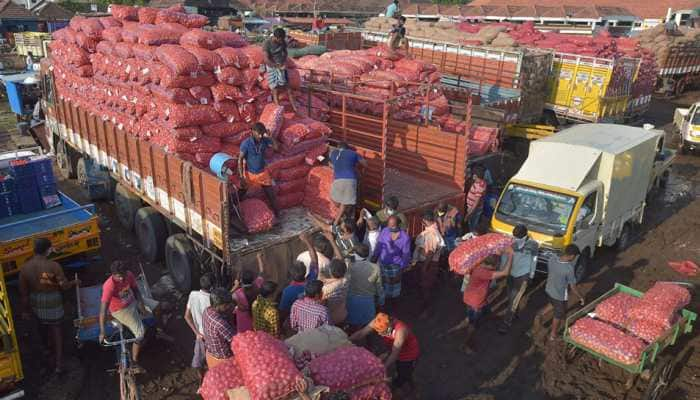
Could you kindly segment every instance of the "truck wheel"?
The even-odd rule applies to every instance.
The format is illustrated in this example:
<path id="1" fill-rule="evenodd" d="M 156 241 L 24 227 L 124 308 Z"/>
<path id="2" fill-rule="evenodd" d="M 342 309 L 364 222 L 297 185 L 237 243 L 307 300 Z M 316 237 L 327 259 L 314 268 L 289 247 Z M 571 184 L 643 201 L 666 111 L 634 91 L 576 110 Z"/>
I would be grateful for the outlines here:
<path id="1" fill-rule="evenodd" d="M 618 251 L 623 251 L 627 249 L 631 245 L 632 241 L 632 228 L 630 223 L 625 223 L 619 237 L 618 238 L 616 243 L 616 247 Z"/>
<path id="2" fill-rule="evenodd" d="M 659 182 L 659 186 L 661 189 L 665 189 L 667 186 L 670 176 L 670 174 L 668 170 L 663 173 Z"/>
<path id="3" fill-rule="evenodd" d="M 193 280 L 198 279 L 198 267 L 193 246 L 185 234 L 176 234 L 171 236 L 166 240 L 165 249 L 165 261 L 169 272 L 178 289 L 184 293 L 188 293 L 191 289 Z"/>
<path id="4" fill-rule="evenodd" d="M 75 179 L 77 175 L 75 162 L 74 163 L 69 150 L 65 142 L 61 140 L 57 143 L 56 150 L 56 161 L 59 171 L 61 175 L 64 179 Z"/>
<path id="5" fill-rule="evenodd" d="M 164 250 L 164 246 L 167 236 L 167 232 L 166 225 L 162 216 L 159 212 L 152 207 L 141 207 L 135 215 L 134 228 L 138 240 L 141 253 L 145 260 L 149 262 L 156 262 L 163 258 Z"/>
<path id="6" fill-rule="evenodd" d="M 577 282 L 582 282 L 588 274 L 588 270 L 590 262 L 590 256 L 587 251 L 582 252 L 579 258 L 575 267 L 575 276 Z"/>
<path id="7" fill-rule="evenodd" d="M 128 230 L 132 230 L 134 226 L 134 218 L 141 205 L 141 199 L 133 194 L 121 184 L 117 184 L 114 201 L 119 221 L 124 228 Z"/>

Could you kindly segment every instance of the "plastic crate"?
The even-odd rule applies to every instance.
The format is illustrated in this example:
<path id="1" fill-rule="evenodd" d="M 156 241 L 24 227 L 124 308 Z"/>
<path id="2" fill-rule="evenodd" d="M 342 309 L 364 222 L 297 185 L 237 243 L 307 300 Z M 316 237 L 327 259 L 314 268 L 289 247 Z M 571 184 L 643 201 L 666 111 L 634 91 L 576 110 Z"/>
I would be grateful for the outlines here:
<path id="1" fill-rule="evenodd" d="M 19 204 L 15 203 L 10 205 L 0 204 L 0 219 L 16 215 L 20 213 L 20 211 Z"/>
<path id="2" fill-rule="evenodd" d="M 35 175 L 35 171 L 33 163 L 27 161 L 21 160 L 17 160 L 10 163 L 12 174 L 14 176 L 17 178 L 24 177 L 32 177 Z"/>
<path id="3" fill-rule="evenodd" d="M 35 176 L 19 176 L 14 179 L 15 183 L 15 191 L 19 192 L 22 191 L 26 191 L 31 189 L 36 191 L 39 186 Z"/>
<path id="4" fill-rule="evenodd" d="M 17 196 L 15 192 L 0 192 L 0 206 L 4 206 L 17 205 L 19 202 Z"/>
<path id="5" fill-rule="evenodd" d="M 52 163 L 51 159 L 47 158 L 32 160 L 31 163 L 36 175 L 48 175 L 53 176 L 53 172 Z"/>
<path id="6" fill-rule="evenodd" d="M 56 207 L 61 205 L 61 201 L 58 195 L 56 184 L 40 185 L 39 190 L 43 206 L 46 209 Z"/>
<path id="7" fill-rule="evenodd" d="M 0 193 L 5 192 L 10 192 L 14 191 L 15 187 L 15 182 L 14 178 L 10 177 L 7 177 L 0 179 Z"/>
<path id="8" fill-rule="evenodd" d="M 55 179 L 53 175 L 50 175 L 42 173 L 34 176 L 39 186 L 51 185 L 55 185 Z"/>
<path id="9" fill-rule="evenodd" d="M 17 195 L 19 200 L 19 204 L 21 213 L 30 213 L 42 210 L 44 208 L 39 191 L 35 187 L 34 190 L 23 190 L 17 191 Z"/>

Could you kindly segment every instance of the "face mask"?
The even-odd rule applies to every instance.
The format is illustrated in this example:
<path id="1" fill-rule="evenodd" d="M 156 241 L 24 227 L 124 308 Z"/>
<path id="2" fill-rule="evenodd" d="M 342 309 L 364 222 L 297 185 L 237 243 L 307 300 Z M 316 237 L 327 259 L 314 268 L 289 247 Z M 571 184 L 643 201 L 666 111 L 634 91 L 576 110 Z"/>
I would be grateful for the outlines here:
<path id="1" fill-rule="evenodd" d="M 389 208 L 387 208 L 387 214 L 390 215 L 390 216 L 395 214 L 397 212 L 393 209 Z"/>
<path id="2" fill-rule="evenodd" d="M 397 233 L 401 230 L 400 229 L 399 227 L 393 227 L 388 229 L 391 231 L 389 232 L 393 233 Z"/>
<path id="3" fill-rule="evenodd" d="M 447 213 L 443 211 L 439 211 L 437 212 L 438 216 L 442 217 Z"/>

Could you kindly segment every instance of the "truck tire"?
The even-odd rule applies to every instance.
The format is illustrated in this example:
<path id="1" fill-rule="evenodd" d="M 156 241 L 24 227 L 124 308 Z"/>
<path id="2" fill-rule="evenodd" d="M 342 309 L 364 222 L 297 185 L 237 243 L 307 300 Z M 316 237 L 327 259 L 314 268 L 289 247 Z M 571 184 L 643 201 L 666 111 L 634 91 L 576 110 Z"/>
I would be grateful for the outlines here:
<path id="1" fill-rule="evenodd" d="M 576 282 L 582 282 L 586 277 L 589 271 L 590 263 L 590 256 L 587 249 L 581 253 L 579 257 L 575 267 L 575 274 Z"/>
<path id="2" fill-rule="evenodd" d="M 60 175 L 65 179 L 74 179 L 77 177 L 76 164 L 74 159 L 71 155 L 71 151 L 63 140 L 59 140 L 56 146 L 56 162 Z"/>
<path id="3" fill-rule="evenodd" d="M 670 173 L 667 169 L 662 175 L 659 182 L 659 186 L 661 189 L 665 189 L 667 186 L 670 177 Z"/>
<path id="4" fill-rule="evenodd" d="M 161 260 L 164 254 L 164 245 L 167 238 L 167 230 L 165 222 L 161 214 L 152 207 L 141 207 L 135 215 L 134 228 L 139 244 L 141 254 L 146 261 L 151 262 L 155 262 Z"/>
<path id="5" fill-rule="evenodd" d="M 178 289 L 183 293 L 187 293 L 191 290 L 193 281 L 198 280 L 199 271 L 194 248 L 190 241 L 185 234 L 176 234 L 171 236 L 166 240 L 165 249 L 165 261 L 169 272 Z"/>
<path id="6" fill-rule="evenodd" d="M 121 184 L 117 184 L 114 201 L 119 221 L 124 228 L 128 230 L 132 230 L 134 226 L 134 218 L 137 212 L 141 207 L 141 202 L 140 198 L 133 194 Z"/>
<path id="7" fill-rule="evenodd" d="M 631 244 L 633 240 L 632 235 L 633 228 L 630 222 L 625 223 L 616 242 L 616 247 L 618 251 L 623 251 L 627 249 Z"/>

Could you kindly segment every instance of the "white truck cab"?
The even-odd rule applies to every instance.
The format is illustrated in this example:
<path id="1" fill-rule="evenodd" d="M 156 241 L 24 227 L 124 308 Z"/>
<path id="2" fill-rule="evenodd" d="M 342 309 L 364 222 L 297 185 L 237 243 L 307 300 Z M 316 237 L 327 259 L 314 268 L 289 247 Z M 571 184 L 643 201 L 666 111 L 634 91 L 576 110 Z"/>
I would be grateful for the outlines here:
<path id="1" fill-rule="evenodd" d="M 700 148 L 700 101 L 687 108 L 676 108 L 674 116 L 674 123 L 680 134 L 681 144 L 680 151 L 691 150 L 696 148 Z"/>

